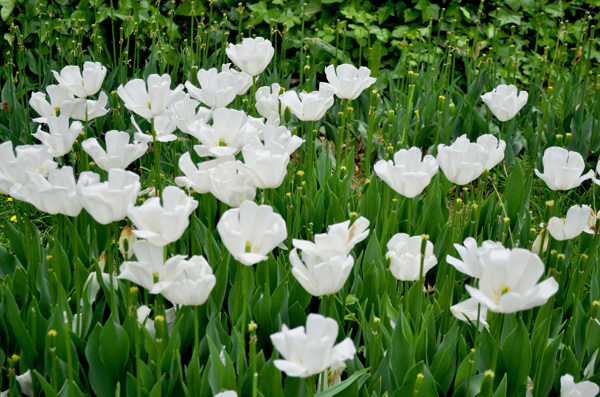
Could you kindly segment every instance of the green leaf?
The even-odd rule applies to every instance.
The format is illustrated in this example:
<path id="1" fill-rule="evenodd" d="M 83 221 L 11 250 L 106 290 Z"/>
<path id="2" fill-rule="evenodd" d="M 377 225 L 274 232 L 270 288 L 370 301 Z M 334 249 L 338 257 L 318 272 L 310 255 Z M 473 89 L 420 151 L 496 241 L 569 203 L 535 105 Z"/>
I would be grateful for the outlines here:
<path id="1" fill-rule="evenodd" d="M 445 394 L 447 394 L 452 383 L 456 369 L 457 353 L 456 349 L 458 330 L 459 329 L 458 322 L 454 322 L 454 324 L 448 332 L 435 355 L 431 366 L 431 370 L 435 379 L 440 385 Z"/>
<path id="2" fill-rule="evenodd" d="M 6 312 L 4 312 L 8 319 L 8 322 L 11 327 L 20 347 L 23 351 L 25 356 L 24 359 L 26 363 L 33 363 L 33 362 L 37 355 L 34 343 L 20 316 L 20 312 L 18 307 L 11 292 L 5 284 L 2 289 L 4 299 L 4 303 L 6 306 Z"/>
<path id="3" fill-rule="evenodd" d="M 5 278 L 8 274 L 8 276 L 12 276 L 13 272 L 14 272 L 16 267 L 21 265 L 19 261 L 15 256 L 11 254 L 2 246 L 0 246 L 0 278 Z"/>
<path id="4" fill-rule="evenodd" d="M 16 3 L 16 0 L 0 0 L 0 5 L 2 8 L 0 11 L 0 15 L 2 19 L 5 23 L 12 12 Z"/>
<path id="5" fill-rule="evenodd" d="M 85 351 L 85 355 L 89 365 L 88 376 L 92 390 L 93 390 L 95 395 L 102 397 L 113 397 L 115 392 L 115 384 L 112 380 L 112 373 L 105 367 L 100 358 L 101 343 L 100 339 L 103 329 L 101 325 L 97 324 L 89 337 Z"/>
<path id="6" fill-rule="evenodd" d="M 365 368 L 356 372 L 347 379 L 325 390 L 315 394 L 315 397 L 331 397 L 341 392 L 347 388 L 362 375 L 367 373 L 369 368 Z"/>
<path id="7" fill-rule="evenodd" d="M 531 345 L 529 339 L 527 330 L 523 321 L 519 319 L 518 325 L 506 338 L 502 347 L 502 355 L 508 376 L 508 389 L 510 393 L 514 393 L 518 391 L 525 390 L 527 380 L 531 367 L 532 360 Z"/>
<path id="8" fill-rule="evenodd" d="M 126 332 L 116 321 L 112 316 L 107 321 L 102 331 L 99 339 L 101 346 L 99 353 L 100 360 L 110 373 L 113 380 L 116 384 L 122 378 L 125 367 L 129 358 L 129 339 Z"/>

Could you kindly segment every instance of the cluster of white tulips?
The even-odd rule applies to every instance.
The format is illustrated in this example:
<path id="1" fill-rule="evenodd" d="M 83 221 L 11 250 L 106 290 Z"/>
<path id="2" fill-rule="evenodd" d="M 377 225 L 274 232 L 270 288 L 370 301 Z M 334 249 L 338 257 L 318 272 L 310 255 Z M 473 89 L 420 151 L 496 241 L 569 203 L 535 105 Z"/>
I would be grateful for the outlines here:
<path id="1" fill-rule="evenodd" d="M 247 266 L 267 260 L 269 253 L 288 239 L 286 221 L 269 206 L 254 203 L 257 190 L 278 188 L 286 177 L 291 155 L 305 141 L 280 124 L 286 108 L 301 121 L 319 121 L 334 103 L 334 97 L 351 100 L 375 82 L 367 68 L 348 65 L 325 68 L 328 83 L 322 82 L 316 92 L 281 91 L 279 84 L 257 88 L 253 104 L 261 119 L 228 107 L 238 96 L 246 93 L 271 61 L 274 51 L 269 40 L 249 38 L 227 48 L 227 55 L 240 72 L 227 65 L 197 72 L 198 88 L 189 81 L 171 90 L 171 76 L 151 74 L 146 80 L 134 79 L 116 89 L 126 109 L 150 123 L 150 134 L 143 132 L 132 114 L 133 142 L 128 131 L 106 131 L 103 141 L 89 137 L 80 146 L 107 175 L 105 182 L 99 173 L 83 170 L 76 179 L 72 166 L 60 166 L 54 159 L 67 155 L 80 135 L 86 135 L 88 122 L 107 113 L 107 95 L 99 91 L 107 70 L 98 63 L 86 62 L 83 67 L 69 66 L 54 75 L 58 83 L 32 95 L 30 105 L 41 116 L 33 120 L 41 124 L 34 135 L 42 144 L 13 147 L 11 142 L 0 144 L 0 191 L 27 202 L 48 213 L 76 217 L 83 207 L 101 225 L 127 219 L 135 226 L 118 278 L 135 282 L 153 294 L 161 294 L 175 305 L 202 305 L 217 281 L 205 257 L 176 255 L 166 259 L 164 247 L 180 239 L 189 225 L 189 218 L 199 205 L 185 190 L 211 194 L 231 208 L 221 215 L 217 228 L 222 241 L 235 260 Z M 545 268 L 539 256 L 523 248 L 510 249 L 490 240 L 479 245 L 471 236 L 462 245 L 454 244 L 462 260 L 449 256 L 445 260 L 463 274 L 477 280 L 476 286 L 465 286 L 471 298 L 450 308 L 457 318 L 487 327 L 486 312 L 510 313 L 542 305 L 558 291 L 558 283 L 551 277 L 539 283 Z M 464 134 L 450 145 L 439 144 L 436 158 L 415 147 L 399 150 L 391 160 L 376 162 L 375 173 L 398 193 L 410 199 L 420 195 L 440 168 L 448 180 L 460 186 L 470 183 L 503 161 L 506 142 L 488 134 L 471 143 Z M 314 242 L 294 239 L 289 258 L 292 274 L 309 294 L 320 297 L 337 293 L 343 288 L 354 266 L 353 248 L 368 236 L 369 219 L 361 218 L 328 226 L 328 232 L 315 235 Z M 306 327 L 283 330 L 270 336 L 273 344 L 283 358 L 273 364 L 289 376 L 310 377 L 355 356 L 356 348 L 349 338 L 336 345 L 338 322 L 317 314 L 308 314 Z M 151 142 L 157 154 L 160 146 L 177 139 L 177 129 L 198 141 L 193 150 L 203 161 L 195 163 L 190 153 L 184 153 L 177 164 L 182 175 L 175 178 L 175 185 L 162 189 L 156 178 L 155 195 L 136 207 L 141 188 L 139 175 L 126 169 L 146 153 Z M 398 280 L 422 281 L 423 275 L 437 264 L 432 243 L 423 237 L 400 233 L 392 237 L 387 244 L 391 272 Z M 582 176 L 584 164 L 580 154 L 554 147 L 544 153 L 544 173 L 535 172 L 553 190 L 568 190 L 593 177 L 593 170 Z M 565 220 L 550 218 L 546 229 L 557 240 L 571 239 L 583 232 L 592 233 L 597 218 L 587 205 L 571 207 Z M 503 85 L 481 97 L 498 119 L 504 122 L 514 117 L 527 101 L 527 91 L 518 93 L 516 87 Z M 542 252 L 548 239 L 537 242 L 537 252 Z M 139 316 L 144 322 L 150 310 L 144 307 Z M 160 179 L 160 164 L 157 159 L 155 174 Z"/>

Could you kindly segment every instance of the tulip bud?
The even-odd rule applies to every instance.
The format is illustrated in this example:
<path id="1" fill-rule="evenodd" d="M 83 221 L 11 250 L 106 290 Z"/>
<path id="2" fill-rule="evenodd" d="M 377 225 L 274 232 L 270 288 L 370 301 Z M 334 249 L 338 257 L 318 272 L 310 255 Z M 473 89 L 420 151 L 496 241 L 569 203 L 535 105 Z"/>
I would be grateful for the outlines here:
<path id="1" fill-rule="evenodd" d="M 98 261 L 98 264 L 100 268 L 101 272 L 104 272 L 105 267 L 107 259 L 107 254 L 104 250 L 100 255 L 100 257 Z"/>
<path id="2" fill-rule="evenodd" d="M 495 375 L 494 371 L 490 370 L 486 370 L 484 374 L 484 378 L 481 385 L 481 391 L 480 395 L 483 397 L 490 397 L 492 394 L 493 384 Z"/>
<path id="3" fill-rule="evenodd" d="M 422 373 L 419 373 L 416 378 L 415 380 L 414 389 L 414 396 L 418 396 L 423 384 L 424 376 Z"/>
<path id="4" fill-rule="evenodd" d="M 596 319 L 597 319 L 599 314 L 600 308 L 600 301 L 596 300 L 595 299 L 592 303 L 591 318 Z"/>
<path id="5" fill-rule="evenodd" d="M 125 260 L 129 260 L 133 255 L 134 251 L 133 250 L 133 245 L 137 240 L 136 236 L 133 233 L 133 227 L 129 226 L 125 226 L 122 231 L 120 235 L 119 242 L 118 241 L 119 250 Z"/>

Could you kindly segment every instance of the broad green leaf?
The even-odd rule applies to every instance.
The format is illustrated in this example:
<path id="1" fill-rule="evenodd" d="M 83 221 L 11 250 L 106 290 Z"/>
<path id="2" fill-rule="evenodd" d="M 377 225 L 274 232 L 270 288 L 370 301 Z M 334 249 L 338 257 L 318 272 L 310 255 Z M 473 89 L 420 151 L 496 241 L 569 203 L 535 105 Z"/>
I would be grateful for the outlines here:
<path id="1" fill-rule="evenodd" d="M 336 395 L 341 392 L 347 388 L 362 375 L 366 374 L 369 368 L 365 368 L 353 374 L 347 379 L 325 390 L 315 394 L 315 397 L 331 397 Z"/>
<path id="2" fill-rule="evenodd" d="M 527 330 L 523 322 L 520 318 L 518 324 L 514 329 L 507 337 L 502 347 L 502 356 L 508 377 L 508 389 L 510 393 L 514 393 L 524 391 L 525 389 L 532 362 L 531 347 Z"/>

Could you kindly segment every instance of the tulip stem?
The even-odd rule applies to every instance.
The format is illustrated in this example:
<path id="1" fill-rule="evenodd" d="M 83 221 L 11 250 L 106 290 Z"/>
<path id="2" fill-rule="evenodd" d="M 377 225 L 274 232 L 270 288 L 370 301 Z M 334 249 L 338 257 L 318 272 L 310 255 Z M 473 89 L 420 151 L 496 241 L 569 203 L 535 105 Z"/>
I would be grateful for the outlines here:
<path id="1" fill-rule="evenodd" d="M 497 361 L 499 346 L 501 342 L 501 334 L 504 317 L 503 313 L 498 313 L 494 315 L 494 335 L 495 341 L 493 354 L 492 361 L 492 365 L 491 370 L 495 372 L 496 371 Z"/>
<path id="2" fill-rule="evenodd" d="M 240 328 L 240 334 L 238 362 L 238 376 L 241 384 L 243 377 L 242 373 L 243 363 L 245 359 L 245 336 L 247 317 L 248 305 L 249 291 L 251 287 L 251 282 L 252 270 L 250 266 L 246 266 L 240 263 L 240 266 L 242 266 L 243 278 L 243 289 L 242 314 Z"/>
<path id="3" fill-rule="evenodd" d="M 313 397 L 315 393 L 316 389 L 316 383 L 315 379 L 316 375 L 313 375 L 306 378 L 308 387 L 308 393 L 309 397 Z"/>

